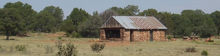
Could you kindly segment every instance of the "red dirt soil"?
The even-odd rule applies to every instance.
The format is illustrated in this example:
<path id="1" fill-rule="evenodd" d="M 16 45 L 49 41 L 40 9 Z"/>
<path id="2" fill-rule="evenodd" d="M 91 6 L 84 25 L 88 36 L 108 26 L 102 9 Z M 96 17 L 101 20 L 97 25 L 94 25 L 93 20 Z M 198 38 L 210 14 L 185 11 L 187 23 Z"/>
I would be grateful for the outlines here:
<path id="1" fill-rule="evenodd" d="M 107 47 L 108 46 L 118 46 L 127 45 L 131 45 L 133 43 L 127 42 L 72 42 L 70 43 L 79 44 L 87 44 L 100 43 L 105 43 Z M 53 41 L 43 40 L 32 40 L 30 41 L 39 42 L 45 42 L 54 43 L 58 41 L 52 40 Z M 68 41 L 63 41 L 63 43 L 68 43 Z"/>
<path id="2" fill-rule="evenodd" d="M 105 43 L 107 47 L 108 46 L 119 46 L 126 45 L 130 45 L 133 43 L 129 42 L 114 42 L 110 41 L 112 42 L 72 42 L 70 43 L 79 44 L 88 44 L 101 43 Z M 51 38 L 52 37 L 60 37 L 61 35 L 61 37 L 65 35 L 65 32 L 57 32 L 55 33 L 44 33 L 43 32 L 44 36 Z M 29 41 L 39 42 L 43 42 L 54 43 L 58 41 L 55 40 L 31 40 Z M 68 43 L 68 41 L 63 41 L 64 43 Z"/>

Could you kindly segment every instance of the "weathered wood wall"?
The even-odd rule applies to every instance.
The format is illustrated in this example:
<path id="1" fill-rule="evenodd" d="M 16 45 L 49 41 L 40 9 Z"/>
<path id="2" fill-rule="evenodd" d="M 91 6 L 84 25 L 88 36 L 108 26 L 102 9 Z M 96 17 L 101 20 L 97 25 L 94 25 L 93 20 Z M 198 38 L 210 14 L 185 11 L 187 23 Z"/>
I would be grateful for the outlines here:
<path id="1" fill-rule="evenodd" d="M 114 19 L 112 18 L 110 18 L 106 23 L 105 21 L 104 26 L 103 24 L 101 28 L 123 28 L 123 26 Z"/>

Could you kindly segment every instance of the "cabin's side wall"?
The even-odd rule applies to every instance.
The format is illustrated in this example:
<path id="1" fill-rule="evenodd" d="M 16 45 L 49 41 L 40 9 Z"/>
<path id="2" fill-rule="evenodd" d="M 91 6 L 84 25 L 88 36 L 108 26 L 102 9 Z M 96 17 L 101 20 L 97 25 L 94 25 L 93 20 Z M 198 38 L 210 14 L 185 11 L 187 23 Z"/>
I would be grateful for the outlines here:
<path id="1" fill-rule="evenodd" d="M 150 39 L 150 31 L 133 31 L 132 38 L 131 37 L 132 41 L 149 41 Z"/>
<path id="2" fill-rule="evenodd" d="M 100 29 L 100 39 L 102 40 L 106 40 L 105 31 L 104 29 Z"/>
<path id="3" fill-rule="evenodd" d="M 153 40 L 156 41 L 165 41 L 166 40 L 165 37 L 165 31 L 161 30 L 159 31 L 153 31 Z"/>

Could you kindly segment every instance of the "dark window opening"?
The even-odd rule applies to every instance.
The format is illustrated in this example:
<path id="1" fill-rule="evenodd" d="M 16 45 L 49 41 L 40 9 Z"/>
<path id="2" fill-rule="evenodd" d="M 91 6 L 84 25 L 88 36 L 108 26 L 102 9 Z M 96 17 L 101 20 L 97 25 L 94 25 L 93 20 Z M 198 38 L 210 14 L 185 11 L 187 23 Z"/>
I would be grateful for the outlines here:
<path id="1" fill-rule="evenodd" d="M 120 38 L 120 30 L 105 30 L 106 37 L 107 39 L 112 38 Z"/>

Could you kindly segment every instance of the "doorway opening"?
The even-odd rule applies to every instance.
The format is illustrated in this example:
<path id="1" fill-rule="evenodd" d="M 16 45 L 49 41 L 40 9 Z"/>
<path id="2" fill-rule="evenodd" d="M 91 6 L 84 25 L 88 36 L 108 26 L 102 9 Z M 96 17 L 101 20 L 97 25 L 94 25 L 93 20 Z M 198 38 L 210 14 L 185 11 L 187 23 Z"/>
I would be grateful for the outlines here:
<path id="1" fill-rule="evenodd" d="M 153 31 L 151 29 L 150 34 L 150 41 L 153 41 Z"/>

